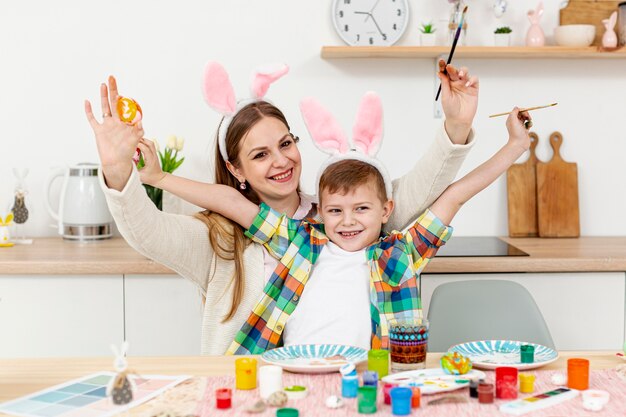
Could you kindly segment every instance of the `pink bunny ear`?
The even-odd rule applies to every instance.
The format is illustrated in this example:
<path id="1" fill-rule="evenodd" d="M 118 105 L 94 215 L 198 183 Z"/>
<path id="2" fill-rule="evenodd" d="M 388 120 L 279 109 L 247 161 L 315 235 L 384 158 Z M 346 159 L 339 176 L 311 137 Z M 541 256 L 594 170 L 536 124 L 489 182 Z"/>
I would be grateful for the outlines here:
<path id="1" fill-rule="evenodd" d="M 321 150 L 329 154 L 346 153 L 349 149 L 347 138 L 340 126 L 332 114 L 313 98 L 305 98 L 300 103 L 300 109 L 306 126 L 315 145 Z"/>
<path id="2" fill-rule="evenodd" d="M 218 62 L 209 62 L 206 66 L 204 72 L 203 92 L 206 101 L 210 107 L 224 115 L 230 115 L 234 113 L 236 108 L 236 102 L 233 87 L 225 70 Z"/>
<path id="3" fill-rule="evenodd" d="M 356 148 L 365 154 L 371 157 L 375 156 L 382 140 L 382 106 L 380 98 L 376 93 L 367 92 L 361 101 L 353 130 L 353 142 Z"/>
<path id="4" fill-rule="evenodd" d="M 285 64 L 275 64 L 277 65 L 268 66 L 258 69 L 253 73 L 250 87 L 252 97 L 258 99 L 262 99 L 265 95 L 270 85 L 288 72 L 290 68 Z"/>
<path id="5" fill-rule="evenodd" d="M 618 15 L 617 11 L 614 11 L 611 15 L 609 19 L 609 28 L 612 29 L 614 28 L 617 22 L 617 15 Z"/>

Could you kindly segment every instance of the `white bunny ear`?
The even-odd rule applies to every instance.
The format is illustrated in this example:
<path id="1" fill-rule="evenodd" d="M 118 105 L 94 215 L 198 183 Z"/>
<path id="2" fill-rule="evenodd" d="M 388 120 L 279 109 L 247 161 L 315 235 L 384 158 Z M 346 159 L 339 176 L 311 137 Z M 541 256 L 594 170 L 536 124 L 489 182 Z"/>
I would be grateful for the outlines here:
<path id="1" fill-rule="evenodd" d="M 536 12 L 538 16 L 542 16 L 543 12 L 544 12 L 543 1 L 540 1 L 537 6 L 536 8 Z"/>
<path id="2" fill-rule="evenodd" d="M 609 19 L 609 28 L 612 29 L 614 28 L 617 22 L 617 11 L 614 11 L 611 15 Z"/>
<path id="3" fill-rule="evenodd" d="M 378 151 L 382 140 L 382 106 L 380 98 L 376 93 L 369 92 L 362 98 L 353 129 L 353 142 L 356 148 L 370 157 L 374 157 Z"/>
<path id="4" fill-rule="evenodd" d="M 209 62 L 206 66 L 204 71 L 203 90 L 205 100 L 209 106 L 221 114 L 226 115 L 230 115 L 234 113 L 236 108 L 236 103 L 234 91 L 228 75 L 223 67 L 218 62 Z"/>
<path id="5" fill-rule="evenodd" d="M 262 99 L 265 95 L 270 85 L 288 72 L 290 68 L 285 64 L 277 64 L 268 66 L 257 69 L 252 75 L 252 79 L 250 84 L 251 96 L 256 99 Z"/>
<path id="6" fill-rule="evenodd" d="M 322 151 L 330 154 L 345 153 L 349 150 L 349 145 L 345 134 L 332 114 L 313 98 L 305 98 L 300 103 L 300 109 L 306 126 L 315 145 Z"/>
<path id="7" fill-rule="evenodd" d="M 126 357 L 128 352 L 129 344 L 126 340 L 124 340 L 121 346 L 121 353 L 120 351 L 121 356 Z"/>

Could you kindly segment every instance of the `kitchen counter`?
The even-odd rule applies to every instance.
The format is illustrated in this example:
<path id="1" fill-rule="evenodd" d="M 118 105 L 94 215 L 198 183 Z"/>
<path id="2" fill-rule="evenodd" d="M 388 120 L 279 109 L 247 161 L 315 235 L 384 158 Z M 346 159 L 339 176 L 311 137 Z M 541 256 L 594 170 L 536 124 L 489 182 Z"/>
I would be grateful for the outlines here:
<path id="1" fill-rule="evenodd" d="M 431 274 L 437 273 L 546 272 L 626 272 L 626 237 L 582 237 L 577 239 L 517 238 L 500 238 L 527 253 L 531 256 L 469 257 L 442 257 L 434 259 L 427 267 L 425 272 Z M 173 274 L 170 269 L 146 258 L 135 251 L 121 238 L 116 238 L 93 242 L 84 243 L 65 241 L 60 238 L 36 238 L 32 245 L 19 245 L 9 248 L 0 248 L 0 274 L 42 274 L 51 275 L 58 274 L 69 275 L 92 274 Z"/>

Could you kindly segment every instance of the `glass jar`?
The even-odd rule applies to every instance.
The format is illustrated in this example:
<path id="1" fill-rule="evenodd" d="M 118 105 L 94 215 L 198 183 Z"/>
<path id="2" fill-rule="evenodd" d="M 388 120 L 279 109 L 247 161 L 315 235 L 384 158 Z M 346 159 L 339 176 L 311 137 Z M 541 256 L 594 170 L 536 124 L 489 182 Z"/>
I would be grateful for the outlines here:
<path id="1" fill-rule="evenodd" d="M 618 20 L 617 31 L 619 38 L 619 45 L 622 46 L 626 45 L 626 1 L 619 3 L 618 9 Z"/>

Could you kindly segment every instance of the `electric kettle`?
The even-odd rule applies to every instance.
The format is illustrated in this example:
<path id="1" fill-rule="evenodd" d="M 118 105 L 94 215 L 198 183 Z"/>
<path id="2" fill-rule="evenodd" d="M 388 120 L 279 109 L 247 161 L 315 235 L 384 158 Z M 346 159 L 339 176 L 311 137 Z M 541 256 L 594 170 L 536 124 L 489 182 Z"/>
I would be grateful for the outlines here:
<path id="1" fill-rule="evenodd" d="M 108 238 L 112 237 L 111 228 L 113 220 L 109 210 L 98 180 L 99 165 L 88 163 L 81 163 L 74 166 L 57 169 L 51 173 L 46 182 L 45 191 L 45 204 L 50 214 L 58 223 L 58 232 L 64 239 L 75 240 L 95 240 Z M 51 186 L 56 179 L 63 176 L 63 182 L 60 195 L 58 212 L 51 207 L 50 198 Z"/>

